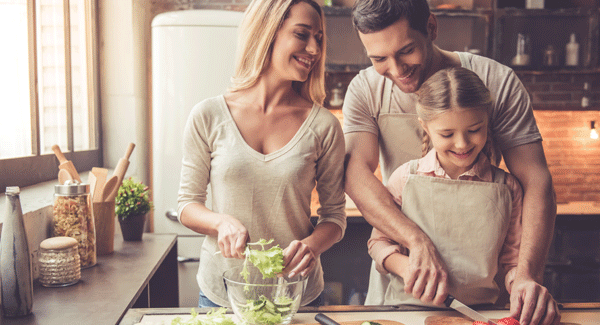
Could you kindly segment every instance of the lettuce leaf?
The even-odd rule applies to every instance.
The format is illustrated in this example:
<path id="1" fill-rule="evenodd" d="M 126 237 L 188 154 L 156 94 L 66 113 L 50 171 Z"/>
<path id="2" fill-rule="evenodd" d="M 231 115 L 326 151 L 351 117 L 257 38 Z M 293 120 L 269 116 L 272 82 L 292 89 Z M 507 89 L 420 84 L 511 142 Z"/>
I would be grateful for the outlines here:
<path id="1" fill-rule="evenodd" d="M 265 251 L 265 246 L 273 243 L 273 239 L 268 240 L 260 239 L 259 241 L 252 243 L 248 243 L 245 249 L 244 255 L 246 256 L 241 273 L 241 275 L 247 283 L 249 274 L 247 267 L 248 262 L 252 263 L 261 272 L 263 279 L 276 277 L 278 273 L 282 272 L 284 267 L 283 262 L 283 249 L 276 245 L 266 250 Z M 261 246 L 261 250 L 257 249 L 251 249 L 250 246 Z"/>
<path id="2" fill-rule="evenodd" d="M 257 300 L 247 300 L 247 304 L 241 307 L 242 312 L 245 321 L 251 324 L 273 325 L 281 323 L 284 317 L 290 313 L 293 299 L 283 296 L 277 297 L 274 302 L 271 301 L 262 294 Z"/>
<path id="3" fill-rule="evenodd" d="M 232 318 L 226 315 L 227 308 L 222 307 L 217 309 L 212 309 L 203 317 L 199 317 L 199 314 L 192 307 L 191 313 L 192 317 L 187 321 L 183 321 L 180 316 L 172 320 L 171 325 L 236 325 Z"/>

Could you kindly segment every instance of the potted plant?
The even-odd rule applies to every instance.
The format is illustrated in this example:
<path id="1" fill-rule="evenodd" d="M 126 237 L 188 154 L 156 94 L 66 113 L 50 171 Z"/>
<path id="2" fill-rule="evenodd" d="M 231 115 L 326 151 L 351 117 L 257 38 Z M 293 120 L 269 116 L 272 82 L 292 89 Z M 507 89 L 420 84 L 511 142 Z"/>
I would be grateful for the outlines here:
<path id="1" fill-rule="evenodd" d="M 142 237 L 146 215 L 153 207 L 152 203 L 149 196 L 149 188 L 141 182 L 137 182 L 131 177 L 124 180 L 119 188 L 115 201 L 115 213 L 119 221 L 124 241 L 140 241 Z"/>

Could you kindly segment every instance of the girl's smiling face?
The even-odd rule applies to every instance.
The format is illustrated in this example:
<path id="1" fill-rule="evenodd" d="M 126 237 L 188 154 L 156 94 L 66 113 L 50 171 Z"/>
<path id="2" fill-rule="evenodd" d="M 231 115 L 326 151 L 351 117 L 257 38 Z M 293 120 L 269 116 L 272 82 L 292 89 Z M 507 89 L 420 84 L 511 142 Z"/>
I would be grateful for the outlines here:
<path id="1" fill-rule="evenodd" d="M 287 17 L 278 31 L 273 45 L 270 64 L 270 69 L 276 72 L 279 76 L 291 81 L 306 81 L 310 72 L 317 62 L 321 59 L 323 34 L 321 18 L 316 10 L 312 6 L 305 2 L 299 2 L 291 7 Z"/>
<path id="2" fill-rule="evenodd" d="M 479 154 L 486 144 L 488 132 L 488 117 L 487 112 L 483 109 L 468 109 L 455 108 L 440 114 L 435 118 L 426 122 L 420 120 L 421 124 L 430 137 L 433 147 L 436 150 L 438 159 L 442 167 L 451 178 L 456 179 L 460 175 L 472 168 Z"/>

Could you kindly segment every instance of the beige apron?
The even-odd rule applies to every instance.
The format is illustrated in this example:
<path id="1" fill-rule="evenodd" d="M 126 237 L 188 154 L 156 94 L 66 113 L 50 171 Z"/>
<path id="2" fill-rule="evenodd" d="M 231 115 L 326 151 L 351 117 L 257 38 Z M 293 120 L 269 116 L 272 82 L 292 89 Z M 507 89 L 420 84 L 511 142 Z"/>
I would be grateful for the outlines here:
<path id="1" fill-rule="evenodd" d="M 410 109 L 406 108 L 406 112 L 391 112 L 391 102 L 393 82 L 389 79 L 385 77 L 384 90 L 382 96 L 382 105 L 377 119 L 379 130 L 380 160 L 383 185 L 387 184 L 389 177 L 393 172 L 397 168 L 408 161 L 422 157 L 422 130 L 416 114 L 409 113 Z M 365 305 L 382 305 L 385 291 L 389 284 L 390 276 L 380 274 L 375 268 L 374 262 L 372 262 L 367 296 L 365 300 Z M 457 52 L 460 58 L 462 67 L 471 69 L 470 61 L 460 53 Z M 412 97 L 416 96 L 416 94 L 402 94 L 402 96 Z"/>
<path id="2" fill-rule="evenodd" d="M 392 113 L 390 108 L 393 83 L 389 78 L 385 79 L 382 101 L 382 105 L 377 120 L 379 128 L 380 161 L 383 184 L 387 184 L 389 177 L 395 169 L 406 162 L 421 157 L 422 139 L 422 130 L 416 114 L 406 113 Z M 365 301 L 365 305 L 382 305 L 384 300 L 384 293 L 389 284 L 391 276 L 380 274 L 375 268 L 375 263 L 372 262 L 370 273 L 369 285 L 367 295 Z M 410 97 L 414 94 L 406 94 Z"/>
<path id="3" fill-rule="evenodd" d="M 417 159 L 410 162 L 410 174 L 402 194 L 402 211 L 428 235 L 447 265 L 449 273 L 449 292 L 462 302 L 469 304 L 495 303 L 500 290 L 494 281 L 498 268 L 498 260 L 508 229 L 512 203 L 510 191 L 505 182 L 505 171 L 494 167 L 494 182 L 484 182 L 457 180 L 416 175 Z M 419 300 L 404 292 L 404 284 L 401 277 L 393 276 L 385 293 L 384 304 L 405 304 L 424 305 Z"/>

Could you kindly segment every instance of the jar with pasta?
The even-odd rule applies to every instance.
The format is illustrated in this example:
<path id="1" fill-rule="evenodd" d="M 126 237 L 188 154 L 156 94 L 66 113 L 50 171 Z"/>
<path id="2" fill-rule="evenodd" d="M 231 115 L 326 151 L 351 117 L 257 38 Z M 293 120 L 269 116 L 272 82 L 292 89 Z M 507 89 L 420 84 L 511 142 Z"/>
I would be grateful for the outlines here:
<path id="1" fill-rule="evenodd" d="M 68 181 L 63 185 L 55 185 L 55 190 L 53 212 L 53 236 L 64 236 L 71 237 L 77 240 L 80 259 L 81 268 L 93 267 L 96 263 L 96 249 L 95 226 L 90 205 L 89 192 L 89 184 L 80 183 L 76 181 Z"/>

